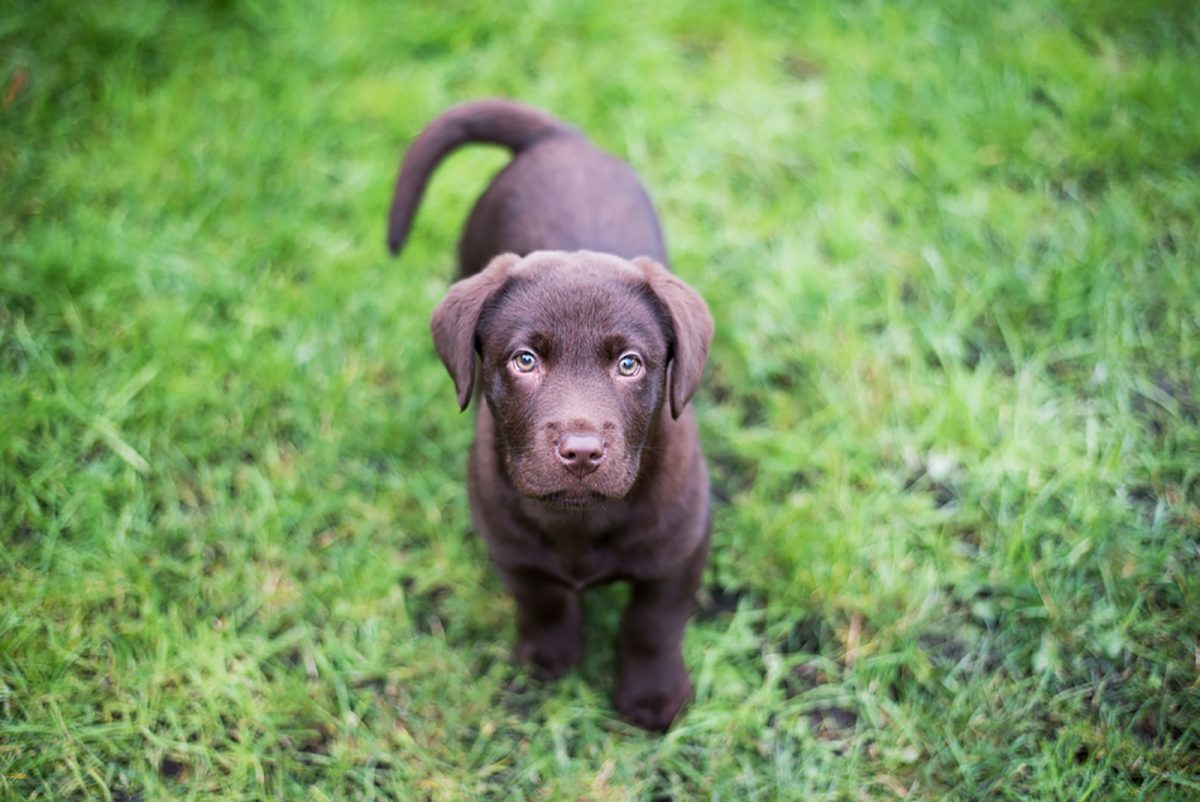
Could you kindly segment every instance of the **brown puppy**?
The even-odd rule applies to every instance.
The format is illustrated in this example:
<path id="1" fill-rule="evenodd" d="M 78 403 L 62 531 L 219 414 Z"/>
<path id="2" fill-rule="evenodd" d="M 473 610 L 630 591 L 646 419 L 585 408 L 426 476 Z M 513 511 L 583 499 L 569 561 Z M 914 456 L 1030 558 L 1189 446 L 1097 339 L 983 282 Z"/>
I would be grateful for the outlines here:
<path id="1" fill-rule="evenodd" d="M 648 729 L 666 730 L 692 691 L 679 648 L 705 562 L 709 534 L 708 479 L 689 400 L 699 382 L 712 336 L 712 321 L 703 299 L 668 271 L 658 220 L 643 188 L 629 166 L 593 147 L 581 134 L 539 111 L 512 102 L 489 99 L 453 108 L 434 120 L 412 143 L 400 171 L 390 215 L 389 243 L 394 254 L 402 247 L 425 184 L 439 160 L 460 144 L 482 142 L 504 145 L 515 155 L 478 200 L 466 225 L 459 252 L 462 276 L 433 313 L 431 324 L 436 349 L 454 380 L 460 406 L 466 408 L 476 385 L 476 353 L 482 358 L 478 382 L 483 398 L 468 470 L 472 521 L 518 605 L 518 656 L 553 678 L 582 660 L 584 641 L 580 592 L 596 584 L 628 579 L 634 591 L 619 630 L 617 708 L 627 719 Z"/>

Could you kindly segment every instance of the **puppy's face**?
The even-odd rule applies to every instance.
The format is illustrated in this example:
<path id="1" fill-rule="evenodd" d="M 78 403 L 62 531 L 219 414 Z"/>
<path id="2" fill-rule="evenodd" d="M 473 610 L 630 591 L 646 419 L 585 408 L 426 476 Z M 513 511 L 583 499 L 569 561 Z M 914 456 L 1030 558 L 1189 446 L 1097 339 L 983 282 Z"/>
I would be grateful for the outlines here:
<path id="1" fill-rule="evenodd" d="M 711 335 L 711 321 L 702 300 L 662 267 L 648 260 L 629 261 L 595 253 L 538 252 L 523 259 L 502 255 L 480 274 L 457 283 L 432 317 L 435 342 L 459 388 L 460 404 L 470 400 L 476 350 L 481 358 L 480 388 L 496 425 L 496 448 L 510 480 L 520 493 L 555 506 L 584 508 L 626 495 L 637 479 L 645 445 L 664 402 L 670 399 L 673 414 L 678 415 L 698 380 Z M 691 369 L 692 378 L 679 377 Z"/>
<path id="2" fill-rule="evenodd" d="M 605 261 L 577 270 L 546 262 L 535 262 L 513 274 L 484 307 L 477 331 L 482 363 L 482 390 L 497 427 L 499 450 L 511 481 L 522 494 L 558 505 L 583 506 L 626 495 L 636 478 L 643 447 L 664 396 L 669 320 L 637 275 Z"/>

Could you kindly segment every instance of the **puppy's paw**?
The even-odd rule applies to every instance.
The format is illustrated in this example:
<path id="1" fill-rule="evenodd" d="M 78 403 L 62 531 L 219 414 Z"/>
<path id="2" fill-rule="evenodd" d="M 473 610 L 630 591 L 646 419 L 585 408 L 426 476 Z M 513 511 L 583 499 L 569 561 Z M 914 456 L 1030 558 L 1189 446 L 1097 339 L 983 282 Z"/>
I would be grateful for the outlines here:
<path id="1" fill-rule="evenodd" d="M 584 654 L 584 641 L 581 634 L 578 636 L 566 635 L 555 638 L 549 637 L 542 637 L 538 639 L 520 639 L 516 647 L 516 656 L 518 660 L 531 666 L 534 674 L 538 679 L 551 680 L 559 678 L 569 670 L 582 662 Z"/>
<path id="2" fill-rule="evenodd" d="M 623 680 L 617 691 L 614 701 L 616 708 L 627 721 L 645 729 L 656 732 L 665 732 L 687 702 L 691 699 L 693 689 L 686 672 L 671 672 L 666 677 L 644 676 L 630 677 Z"/>

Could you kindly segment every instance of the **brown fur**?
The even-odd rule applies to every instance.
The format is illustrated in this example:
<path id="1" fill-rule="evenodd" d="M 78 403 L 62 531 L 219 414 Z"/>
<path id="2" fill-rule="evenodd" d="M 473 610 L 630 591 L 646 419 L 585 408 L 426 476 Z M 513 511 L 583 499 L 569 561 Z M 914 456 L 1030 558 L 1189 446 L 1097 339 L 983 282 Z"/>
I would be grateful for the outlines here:
<path id="1" fill-rule="evenodd" d="M 454 382 L 463 409 L 477 391 L 482 397 L 467 478 L 473 523 L 518 606 L 518 656 L 547 676 L 556 677 L 582 660 L 584 640 L 580 593 L 590 586 L 623 579 L 634 587 L 619 634 L 616 706 L 626 718 L 648 729 L 666 730 L 692 691 L 679 647 L 705 563 L 709 535 L 708 478 L 689 401 L 700 379 L 712 335 L 712 321 L 703 299 L 663 266 L 666 260 L 657 218 L 641 184 L 627 165 L 595 148 L 581 134 L 540 112 L 512 102 L 493 100 L 457 106 L 433 121 L 411 146 L 397 179 L 388 240 L 394 252 L 401 248 L 430 172 L 450 150 L 469 141 L 507 145 L 515 156 L 479 199 L 467 222 L 459 251 L 463 279 L 453 285 L 430 319 L 435 346 Z"/>

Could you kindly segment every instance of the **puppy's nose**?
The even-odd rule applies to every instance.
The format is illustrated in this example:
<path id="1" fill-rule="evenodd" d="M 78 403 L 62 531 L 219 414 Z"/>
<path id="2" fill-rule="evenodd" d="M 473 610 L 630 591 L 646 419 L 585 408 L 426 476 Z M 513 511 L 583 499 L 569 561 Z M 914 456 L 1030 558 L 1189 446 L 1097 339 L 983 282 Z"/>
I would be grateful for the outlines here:
<path id="1" fill-rule="evenodd" d="M 566 469 L 581 478 L 596 470 L 605 459 L 605 443 L 599 435 L 588 433 L 565 433 L 558 439 L 557 452 L 560 461 Z"/>

